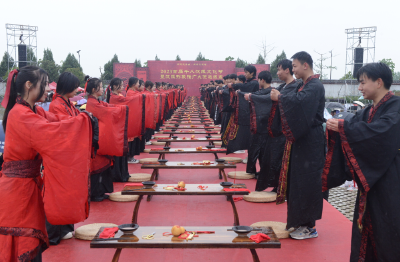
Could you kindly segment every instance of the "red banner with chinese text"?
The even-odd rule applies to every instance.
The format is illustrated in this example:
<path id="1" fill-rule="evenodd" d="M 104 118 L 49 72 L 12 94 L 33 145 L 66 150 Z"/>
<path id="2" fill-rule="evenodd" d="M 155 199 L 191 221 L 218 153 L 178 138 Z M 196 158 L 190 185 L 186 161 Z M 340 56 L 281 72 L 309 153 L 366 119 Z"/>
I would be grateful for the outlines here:
<path id="1" fill-rule="evenodd" d="M 222 80 L 223 76 L 237 72 L 235 71 L 235 61 L 148 61 L 149 74 L 147 78 L 154 82 L 168 82 L 174 84 L 183 84 L 188 91 L 188 96 L 199 96 L 199 88 L 201 84 L 209 83 L 212 80 Z"/>
<path id="2" fill-rule="evenodd" d="M 124 87 L 126 87 L 128 83 L 129 78 L 134 76 L 136 67 L 135 63 L 114 63 L 113 66 L 113 73 L 114 77 L 116 77 L 121 78 L 124 82 Z"/>

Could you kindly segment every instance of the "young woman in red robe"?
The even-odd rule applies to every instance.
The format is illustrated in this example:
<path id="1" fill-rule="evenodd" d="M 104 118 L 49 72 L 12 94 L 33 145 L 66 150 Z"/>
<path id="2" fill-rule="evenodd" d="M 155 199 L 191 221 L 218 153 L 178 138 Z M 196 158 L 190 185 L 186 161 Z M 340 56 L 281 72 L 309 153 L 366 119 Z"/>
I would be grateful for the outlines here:
<path id="1" fill-rule="evenodd" d="M 143 137 L 138 137 L 129 143 L 129 156 L 128 163 L 132 163 L 136 164 L 140 162 L 133 157 L 136 155 L 140 155 L 141 151 L 142 153 L 144 149 L 144 143 L 145 143 L 144 139 L 141 138 Z M 144 82 L 135 77 L 130 77 L 128 81 L 126 97 L 130 97 L 140 95 L 140 97 L 143 93 L 143 85 L 140 83 Z"/>
<path id="2" fill-rule="evenodd" d="M 112 105 L 98 99 L 103 95 L 103 88 L 101 80 L 97 78 L 92 78 L 86 76 L 86 84 L 85 89 L 88 96 L 86 110 L 92 113 L 99 120 L 99 149 L 93 162 L 91 175 L 93 176 L 99 174 L 101 179 L 97 182 L 99 185 L 98 190 L 102 193 L 104 199 L 104 193 L 108 193 L 113 191 L 113 179 L 116 174 L 111 167 L 111 163 L 114 157 L 126 157 L 128 153 L 128 142 L 127 135 L 129 108 L 125 105 Z M 118 182 L 125 182 L 129 180 L 129 175 L 126 164 L 126 168 L 124 173 L 119 174 L 121 178 L 116 180 Z M 120 172 L 121 170 L 118 161 L 115 171 Z M 123 84 L 121 80 L 119 84 Z"/>
<path id="3" fill-rule="evenodd" d="M 47 96 L 48 82 L 47 72 L 37 67 L 27 66 L 18 71 L 13 69 L 8 78 L 6 92 L 2 105 L 6 107 L 3 119 L 3 126 L 5 133 L 5 141 L 3 169 L 0 174 L 0 196 L 3 200 L 0 205 L 0 261 L 13 261 L 41 261 L 41 253 L 49 246 L 49 242 L 45 224 L 45 216 L 52 223 L 68 224 L 81 222 L 87 218 L 89 209 L 88 200 L 88 177 L 92 146 L 92 126 L 90 116 L 86 113 L 73 118 L 50 113 L 35 105 L 36 102 L 44 102 Z M 43 172 L 43 180 L 40 171 L 42 163 L 45 168 Z M 80 151 L 75 151 L 76 143 L 80 146 Z"/>

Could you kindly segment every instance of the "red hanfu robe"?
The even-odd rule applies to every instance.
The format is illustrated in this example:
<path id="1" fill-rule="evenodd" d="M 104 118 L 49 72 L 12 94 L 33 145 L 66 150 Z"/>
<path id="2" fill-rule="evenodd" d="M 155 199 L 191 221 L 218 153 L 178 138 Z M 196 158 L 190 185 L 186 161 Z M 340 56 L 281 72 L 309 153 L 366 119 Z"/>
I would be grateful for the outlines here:
<path id="1" fill-rule="evenodd" d="M 156 127 L 156 123 L 155 119 L 156 115 L 156 102 L 154 93 L 149 91 L 144 91 L 143 94 L 145 94 L 145 128 L 152 129 L 154 130 Z"/>
<path id="2" fill-rule="evenodd" d="M 117 105 L 112 105 L 102 101 L 100 101 L 93 96 L 89 96 L 87 101 L 86 110 L 94 115 L 98 119 L 99 125 L 99 148 L 97 152 L 98 155 L 119 156 L 125 156 L 128 152 L 127 134 L 128 126 L 129 107 L 125 105 L 121 106 Z"/>
<path id="3" fill-rule="evenodd" d="M 128 135 L 128 141 L 132 141 L 136 138 L 141 136 L 142 126 L 142 116 L 143 96 L 138 92 L 138 94 L 130 95 L 130 90 L 127 91 L 127 97 L 125 97 L 111 93 L 110 98 L 110 104 L 119 105 L 125 105 L 129 107 L 128 126 L 127 137 Z M 136 91 L 131 91 L 134 92 Z"/>
<path id="4" fill-rule="evenodd" d="M 18 103 L 9 111 L 5 141 L 3 170 L 0 174 L 0 196 L 2 200 L 0 206 L 0 261 L 29 261 L 36 257 L 39 248 L 45 249 L 49 246 L 45 223 L 45 212 L 48 221 L 53 224 L 69 224 L 84 221 L 88 216 L 89 209 L 88 198 L 89 169 L 91 156 L 92 140 L 92 128 L 90 119 L 85 113 L 73 118 L 55 115 L 45 111 L 39 107 L 35 107 L 36 114 L 26 102 L 20 99 Z M 40 168 L 42 161 L 45 168 L 43 178 L 44 187 L 41 191 L 41 183 Z M 80 150 L 75 150 L 78 144 Z"/>

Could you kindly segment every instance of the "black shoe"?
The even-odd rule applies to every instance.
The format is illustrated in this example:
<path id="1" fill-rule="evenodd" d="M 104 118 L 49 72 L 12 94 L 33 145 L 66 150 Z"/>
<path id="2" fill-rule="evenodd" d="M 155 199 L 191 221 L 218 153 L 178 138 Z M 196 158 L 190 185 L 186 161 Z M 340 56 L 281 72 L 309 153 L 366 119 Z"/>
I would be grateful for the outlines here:
<path id="1" fill-rule="evenodd" d="M 100 202 L 104 200 L 104 197 L 95 197 L 90 199 L 92 200 L 90 201 L 95 202 Z"/>
<path id="2" fill-rule="evenodd" d="M 103 198 L 105 199 L 109 199 L 109 195 L 107 195 L 105 194 Z"/>

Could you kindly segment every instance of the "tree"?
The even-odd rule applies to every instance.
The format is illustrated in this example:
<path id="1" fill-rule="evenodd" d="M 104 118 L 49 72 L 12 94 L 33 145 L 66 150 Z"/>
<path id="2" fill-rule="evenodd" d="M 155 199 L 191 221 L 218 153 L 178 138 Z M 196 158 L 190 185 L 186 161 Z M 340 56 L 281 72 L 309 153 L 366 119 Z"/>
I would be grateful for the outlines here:
<path id="1" fill-rule="evenodd" d="M 248 62 L 239 58 L 236 60 L 236 67 L 239 68 L 243 68 L 248 65 Z"/>
<path id="2" fill-rule="evenodd" d="M 395 72 L 393 75 L 393 80 L 396 81 L 400 80 L 400 72 Z"/>
<path id="3" fill-rule="evenodd" d="M 136 65 L 136 67 L 142 67 L 140 58 L 139 60 L 137 59 L 136 58 L 134 62 Z"/>
<path id="4" fill-rule="evenodd" d="M 75 58 L 74 54 L 69 53 L 64 61 L 63 61 L 60 72 L 61 73 L 65 72 L 67 68 L 79 68 L 81 72 L 82 70 L 82 69 L 79 64 L 78 60 Z"/>
<path id="5" fill-rule="evenodd" d="M 69 72 L 76 76 L 78 78 L 80 82 L 80 86 L 83 87 L 85 85 L 84 76 L 84 75 L 81 69 L 79 68 L 68 68 L 63 72 Z"/>
<path id="6" fill-rule="evenodd" d="M 115 53 L 113 57 L 113 58 L 107 62 L 104 66 L 104 73 L 102 75 L 102 79 L 107 80 L 111 80 L 113 77 L 113 64 L 116 63 L 120 63 L 120 62 L 117 55 Z"/>
<path id="7" fill-rule="evenodd" d="M 194 60 L 197 61 L 206 61 L 206 59 L 202 54 L 200 51 L 196 59 Z"/>
<path id="8" fill-rule="evenodd" d="M 43 59 L 41 60 L 39 60 L 39 66 L 47 72 L 49 76 L 49 82 L 55 82 L 57 81 L 59 76 L 60 66 L 56 64 L 53 58 L 53 55 L 51 50 L 47 48 L 46 50 L 45 48 L 43 55 Z"/>
<path id="9" fill-rule="evenodd" d="M 27 61 L 31 61 L 33 62 L 28 62 L 27 65 L 36 65 L 37 63 L 37 59 L 34 52 L 33 53 L 33 49 L 29 47 L 27 47 Z"/>
<path id="10" fill-rule="evenodd" d="M 234 61 L 234 58 L 230 56 L 229 56 L 225 58 L 225 61 Z"/>
<path id="11" fill-rule="evenodd" d="M 265 60 L 261 55 L 260 53 L 256 62 L 256 64 L 265 64 Z"/>
<path id="12" fill-rule="evenodd" d="M 342 78 L 339 79 L 341 80 L 351 79 L 355 79 L 353 76 L 353 74 L 350 70 L 349 72 L 345 74 Z"/>
<path id="13" fill-rule="evenodd" d="M 0 64 L 0 76 L 6 76 L 2 78 L 4 79 L 8 77 L 8 76 L 7 72 L 9 68 L 12 68 L 14 64 L 14 59 L 11 57 L 10 56 L 8 52 L 6 51 L 3 56 L 2 60 Z M 9 61 L 10 58 L 10 63 Z"/>
<path id="14" fill-rule="evenodd" d="M 396 73 L 394 72 L 395 68 L 395 63 L 391 60 L 393 59 L 385 59 L 385 58 L 379 61 L 380 62 L 381 62 L 385 64 L 391 69 L 392 73 L 393 76 Z"/>
<path id="15" fill-rule="evenodd" d="M 286 55 L 284 51 L 283 50 L 281 54 L 276 56 L 275 60 L 271 63 L 270 68 L 270 72 L 272 76 L 272 78 L 278 78 L 277 73 L 277 64 L 284 59 L 287 59 Z"/>
<path id="16" fill-rule="evenodd" d="M 264 64 L 263 62 L 264 65 L 267 59 L 268 54 L 275 49 L 275 47 L 271 47 L 271 43 L 270 45 L 267 45 L 266 39 L 265 39 L 261 41 L 261 45 L 258 46 L 261 52 L 262 56 L 264 60 Z"/>
<path id="17" fill-rule="evenodd" d="M 160 61 L 160 60 L 156 54 L 155 61 Z"/>
<path id="18" fill-rule="evenodd" d="M 143 65 L 143 67 L 148 67 L 148 62 L 146 61 Z"/>
<path id="19" fill-rule="evenodd" d="M 181 61 L 181 59 L 179 55 L 177 55 L 175 60 L 177 61 Z"/>

